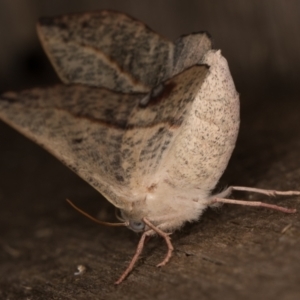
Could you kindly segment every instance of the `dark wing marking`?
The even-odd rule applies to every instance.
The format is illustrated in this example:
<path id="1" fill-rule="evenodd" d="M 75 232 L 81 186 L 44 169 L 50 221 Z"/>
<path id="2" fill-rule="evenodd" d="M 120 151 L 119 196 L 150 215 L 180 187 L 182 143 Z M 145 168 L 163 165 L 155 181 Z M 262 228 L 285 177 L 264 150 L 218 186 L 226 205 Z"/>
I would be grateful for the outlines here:
<path id="1" fill-rule="evenodd" d="M 165 87 L 158 99 L 151 99 L 146 108 L 139 105 L 140 100 L 146 94 L 125 94 L 113 92 L 105 89 L 89 87 L 80 85 L 59 85 L 45 89 L 38 88 L 17 93 L 6 93 L 0 97 L 0 118 L 50 152 L 84 179 L 116 206 L 121 208 L 125 206 L 132 197 L 137 181 L 143 181 L 148 176 L 155 176 L 167 152 L 176 137 L 176 130 L 180 130 L 180 125 L 188 114 L 190 105 L 194 100 L 194 95 L 200 88 L 207 71 L 207 66 L 194 66 L 171 79 L 163 83 Z"/>
<path id="2" fill-rule="evenodd" d="M 103 87 L 122 92 L 146 92 L 170 74 L 174 44 L 151 30 L 141 22 L 121 13 L 110 11 L 99 11 L 90 13 L 65 15 L 58 17 L 41 19 L 37 26 L 39 36 L 45 50 L 58 74 L 64 83 L 79 83 L 92 86 Z"/>

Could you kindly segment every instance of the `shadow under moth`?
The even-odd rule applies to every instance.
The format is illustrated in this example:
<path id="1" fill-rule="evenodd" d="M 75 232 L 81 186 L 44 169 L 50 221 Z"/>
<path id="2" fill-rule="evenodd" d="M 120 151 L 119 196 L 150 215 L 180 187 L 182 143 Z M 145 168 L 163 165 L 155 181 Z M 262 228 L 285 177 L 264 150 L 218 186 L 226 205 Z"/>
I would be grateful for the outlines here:
<path id="1" fill-rule="evenodd" d="M 239 98 L 226 61 L 219 50 L 212 49 L 212 41 L 205 31 L 183 36 L 173 43 L 154 32 L 142 23 L 124 14 L 111 11 L 99 11 L 90 13 L 64 15 L 52 18 L 42 18 L 37 25 L 38 34 L 44 49 L 63 84 L 42 88 L 35 88 L 18 92 L 8 92 L 0 96 L 0 119 L 7 123 L 46 149 L 96 189 L 120 211 L 120 224 L 142 234 L 135 254 L 126 270 L 115 283 L 120 284 L 130 272 L 142 251 L 146 237 L 157 234 L 164 239 L 168 248 L 166 256 L 158 266 L 164 266 L 169 260 L 174 250 L 169 235 L 185 223 L 198 220 L 207 207 L 227 203 L 266 207 L 291 214 L 297 210 L 259 202 L 227 199 L 231 192 L 237 190 L 274 195 L 300 195 L 299 191 L 288 191 L 284 192 L 232 186 L 216 194 L 212 193 L 227 165 L 235 145 L 239 129 Z"/>

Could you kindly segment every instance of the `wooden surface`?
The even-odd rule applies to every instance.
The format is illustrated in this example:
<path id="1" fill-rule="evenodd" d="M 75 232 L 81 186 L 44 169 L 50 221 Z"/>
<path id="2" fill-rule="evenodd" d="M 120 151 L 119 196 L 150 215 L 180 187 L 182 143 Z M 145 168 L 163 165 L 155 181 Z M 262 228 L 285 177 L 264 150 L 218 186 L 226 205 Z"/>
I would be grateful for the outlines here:
<path id="1" fill-rule="evenodd" d="M 135 250 L 139 236 L 125 228 L 105 228 L 92 223 L 68 206 L 64 200 L 68 197 L 91 214 L 113 219 L 114 210 L 99 194 L 47 153 L 2 123 L 0 129 L 1 146 L 0 151 L 0 299 L 192 299 L 300 299 L 300 197 L 269 199 L 256 195 L 235 194 L 235 198 L 261 199 L 299 209 L 299 213 L 288 215 L 268 210 L 226 205 L 216 210 L 208 210 L 198 223 L 189 224 L 171 237 L 176 250 L 168 265 L 162 268 L 154 267 L 164 256 L 166 248 L 161 238 L 154 238 L 148 242 L 142 257 L 129 277 L 119 287 L 113 284 L 125 268 Z M 229 184 L 281 189 L 300 189 L 300 142 L 299 119 L 300 103 L 295 96 L 267 96 L 242 103 L 242 126 L 236 149 L 222 182 Z M 88 269 L 80 276 L 74 276 L 78 265 L 83 265 Z"/>

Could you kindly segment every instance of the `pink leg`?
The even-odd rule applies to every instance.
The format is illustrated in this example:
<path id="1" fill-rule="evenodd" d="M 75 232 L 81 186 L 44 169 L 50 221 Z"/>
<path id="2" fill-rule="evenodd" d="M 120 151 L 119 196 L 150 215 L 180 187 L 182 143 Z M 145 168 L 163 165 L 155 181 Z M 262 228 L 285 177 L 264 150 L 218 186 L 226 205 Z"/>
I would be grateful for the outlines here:
<path id="1" fill-rule="evenodd" d="M 132 270 L 134 266 L 140 255 L 141 254 L 144 247 L 144 242 L 146 237 L 148 236 L 149 232 L 150 231 L 147 231 L 143 233 L 141 237 L 137 247 L 136 252 L 127 268 L 120 277 L 115 283 L 117 285 L 121 283 L 127 276 Z"/>
<path id="2" fill-rule="evenodd" d="M 218 194 L 213 196 L 211 202 L 211 204 L 218 203 L 225 203 L 243 205 L 247 206 L 262 207 L 272 209 L 286 213 L 295 213 L 297 209 L 290 209 L 280 206 L 266 203 L 257 201 L 254 201 L 238 200 L 224 198 L 230 195 L 232 191 L 241 191 L 257 193 L 264 194 L 268 196 L 275 196 L 280 195 L 285 196 L 300 195 L 300 191 L 285 191 L 269 190 L 257 188 L 246 187 L 234 186 L 230 186 L 225 190 Z"/>
<path id="3" fill-rule="evenodd" d="M 256 188 L 247 187 L 235 186 L 231 186 L 226 189 L 226 190 L 219 194 L 225 196 L 229 195 L 232 191 L 241 191 L 258 193 L 267 195 L 268 196 L 275 196 L 279 195 L 286 196 L 300 195 L 300 191 L 283 191 L 271 190 Z"/>
<path id="4" fill-rule="evenodd" d="M 225 203 L 241 205 L 257 207 L 263 207 L 279 211 L 286 213 L 294 213 L 298 210 L 294 209 L 290 209 L 283 207 L 275 205 L 257 201 L 236 200 L 232 199 L 218 198 L 213 198 L 212 203 Z"/>
<path id="5" fill-rule="evenodd" d="M 154 231 L 159 235 L 165 239 L 168 249 L 168 251 L 163 261 L 156 266 L 159 267 L 160 267 L 165 265 L 170 259 L 172 255 L 172 253 L 174 249 L 170 239 L 169 234 L 166 233 L 162 231 L 158 228 L 156 227 L 150 222 L 145 218 L 143 218 L 144 223 L 147 225 Z"/>
<path id="6" fill-rule="evenodd" d="M 163 266 L 164 265 L 168 262 L 172 255 L 172 253 L 174 249 L 172 244 L 170 240 L 169 234 L 166 233 L 162 231 L 151 223 L 150 221 L 145 218 L 142 218 L 143 222 L 151 228 L 151 230 L 145 231 L 142 235 L 139 242 L 135 253 L 130 263 L 127 268 L 120 277 L 115 283 L 117 285 L 121 283 L 127 276 L 132 270 L 142 251 L 144 247 L 145 239 L 151 235 L 155 232 L 159 235 L 164 238 L 166 242 L 168 247 L 168 251 L 166 256 L 162 262 L 157 265 L 157 267 Z"/>

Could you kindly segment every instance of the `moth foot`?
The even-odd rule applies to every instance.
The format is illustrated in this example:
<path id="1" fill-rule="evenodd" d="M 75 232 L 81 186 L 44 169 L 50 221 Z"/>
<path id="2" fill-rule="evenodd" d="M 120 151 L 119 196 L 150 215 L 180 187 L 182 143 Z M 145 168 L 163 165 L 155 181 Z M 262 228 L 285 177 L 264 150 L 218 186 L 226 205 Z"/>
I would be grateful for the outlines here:
<path id="1" fill-rule="evenodd" d="M 164 232 L 155 226 L 145 218 L 143 218 L 143 221 L 155 232 L 162 237 L 163 237 L 167 245 L 168 249 L 167 253 L 164 259 L 161 263 L 157 264 L 157 267 L 160 267 L 166 265 L 170 259 L 174 250 L 174 248 L 171 242 L 171 238 L 170 237 L 171 233 L 168 233 Z"/>
<path id="2" fill-rule="evenodd" d="M 157 264 L 157 267 L 160 267 L 166 265 L 170 259 L 174 250 L 174 248 L 171 242 L 171 240 L 169 236 L 169 234 L 165 234 L 167 235 L 163 236 L 167 244 L 168 248 L 167 254 L 166 255 L 164 259 L 161 263 Z"/>

